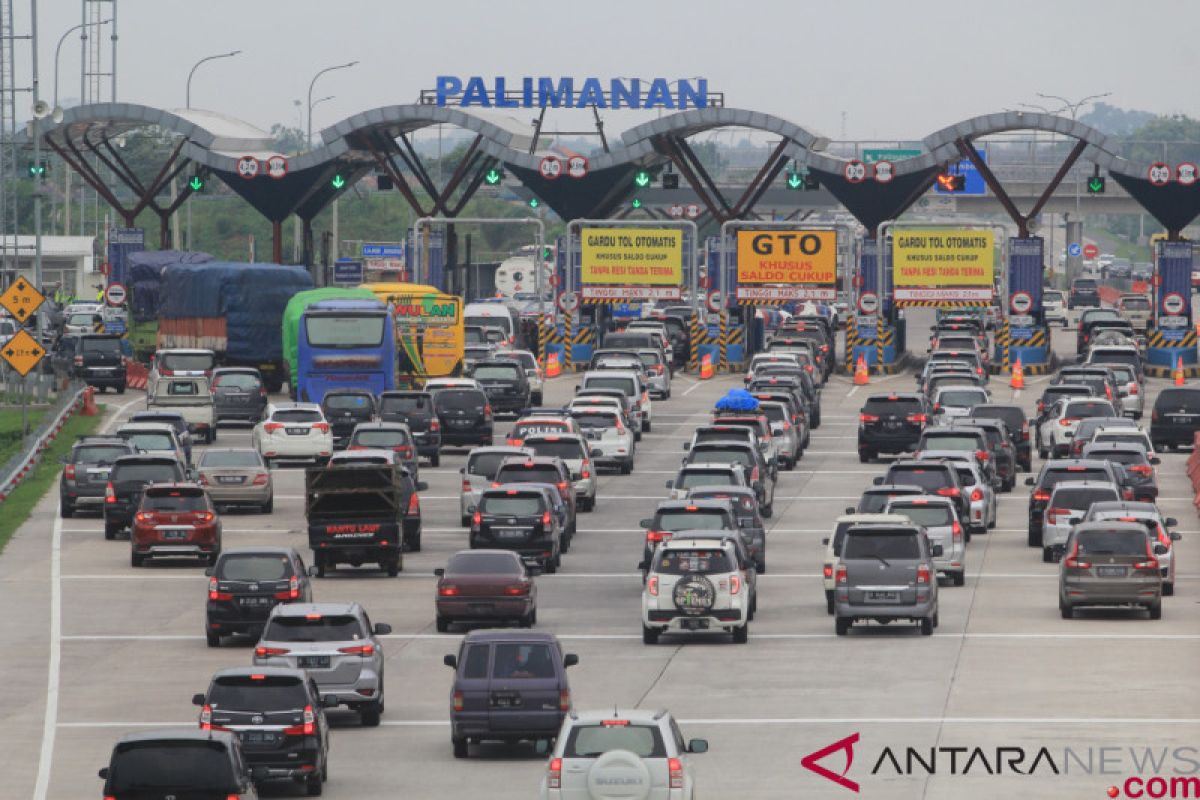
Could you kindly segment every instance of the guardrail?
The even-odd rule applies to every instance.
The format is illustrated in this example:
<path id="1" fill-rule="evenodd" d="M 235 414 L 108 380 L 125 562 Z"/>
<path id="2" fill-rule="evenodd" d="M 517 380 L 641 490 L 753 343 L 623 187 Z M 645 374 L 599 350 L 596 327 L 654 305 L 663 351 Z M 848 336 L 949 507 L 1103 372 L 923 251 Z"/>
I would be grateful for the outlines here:
<path id="1" fill-rule="evenodd" d="M 1194 440 L 1193 449 L 1186 462 L 1186 473 L 1193 489 L 1194 497 L 1193 504 L 1199 514 L 1200 512 L 1200 431 L 1194 435 Z"/>
<path id="2" fill-rule="evenodd" d="M 0 468 L 0 502 L 4 502 L 8 496 L 36 466 L 42 455 L 54 440 L 72 414 L 81 407 L 86 386 L 73 384 L 71 390 L 60 394 L 58 403 L 52 408 L 49 418 L 25 438 L 21 452 L 12 458 Z"/>

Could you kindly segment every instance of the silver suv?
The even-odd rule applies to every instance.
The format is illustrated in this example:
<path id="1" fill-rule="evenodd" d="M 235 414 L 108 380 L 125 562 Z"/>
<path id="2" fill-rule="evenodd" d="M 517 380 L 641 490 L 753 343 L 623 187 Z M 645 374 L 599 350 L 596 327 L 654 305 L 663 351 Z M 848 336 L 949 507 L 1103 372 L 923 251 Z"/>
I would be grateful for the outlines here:
<path id="1" fill-rule="evenodd" d="M 379 636 L 391 633 L 391 625 L 380 623 L 372 625 L 364 609 L 356 603 L 279 604 L 272 610 L 261 639 L 254 650 L 253 664 L 260 666 L 279 666 L 305 669 L 316 682 L 324 705 L 343 705 L 358 711 L 363 726 L 378 726 L 384 707 L 384 656 Z"/>
<path id="2" fill-rule="evenodd" d="M 703 739 L 686 740 L 670 712 L 615 708 L 611 711 L 572 712 L 564 718 L 542 780 L 539 797 L 543 800 L 583 797 L 611 800 L 634 797 L 691 800 L 695 795 L 695 775 L 686 755 L 707 753 L 709 743 Z"/>
<path id="3" fill-rule="evenodd" d="M 642 598 L 643 642 L 655 645 L 662 633 L 699 633 L 730 632 L 735 643 L 743 644 L 747 642 L 754 601 L 751 574 L 755 567 L 739 547 L 734 533 L 720 539 L 690 537 L 682 530 L 673 538 L 660 544 L 650 562 Z"/>
<path id="4" fill-rule="evenodd" d="M 838 636 L 845 636 L 854 622 L 868 620 L 884 623 L 905 619 L 917 622 L 923 635 L 931 635 L 938 624 L 938 587 L 934 559 L 943 555 L 941 546 L 930 544 L 922 527 L 914 525 L 872 525 L 854 525 L 847 529 L 835 575 L 835 630 Z"/>
<path id="5" fill-rule="evenodd" d="M 501 464 L 509 457 L 528 457 L 536 454 L 528 448 L 508 446 L 484 446 L 472 449 L 469 454 L 466 465 L 458 470 L 462 476 L 460 496 L 460 519 L 462 527 L 469 527 L 471 523 L 471 510 L 479 505 L 482 492 L 491 486 Z"/>

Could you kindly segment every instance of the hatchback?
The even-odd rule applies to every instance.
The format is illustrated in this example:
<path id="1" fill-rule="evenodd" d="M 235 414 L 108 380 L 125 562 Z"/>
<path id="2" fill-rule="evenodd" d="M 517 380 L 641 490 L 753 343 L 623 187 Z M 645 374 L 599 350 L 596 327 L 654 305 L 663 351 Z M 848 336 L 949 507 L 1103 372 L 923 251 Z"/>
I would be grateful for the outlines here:
<path id="1" fill-rule="evenodd" d="M 451 556 L 445 567 L 433 570 L 437 580 L 435 592 L 435 620 L 437 632 L 447 632 L 451 624 L 482 623 L 487 624 L 514 623 L 527 628 L 537 623 L 537 588 L 532 576 L 517 553 L 510 550 L 477 549 L 458 552 Z"/>
<path id="2" fill-rule="evenodd" d="M 745 472 L 740 465 L 727 463 L 709 464 L 697 462 L 685 465 L 678 472 L 675 478 L 665 483 L 666 488 L 670 490 L 670 499 L 685 499 L 691 489 L 710 486 L 722 487 L 729 486 L 748 486 L 745 476 Z"/>
<path id="3" fill-rule="evenodd" d="M 1161 618 L 1162 579 L 1158 560 L 1153 553 L 1152 544 L 1145 527 L 1138 522 L 1083 522 L 1072 529 L 1060 567 L 1059 604 L 1062 617 L 1068 619 L 1074 618 L 1076 608 L 1083 606 L 1120 606 L 1145 608 L 1153 621 Z"/>
<path id="4" fill-rule="evenodd" d="M 140 567 L 147 558 L 193 557 L 214 565 L 221 550 L 221 522 L 211 501 L 202 487 L 192 484 L 154 484 L 145 488 L 131 528 L 131 566 Z"/>

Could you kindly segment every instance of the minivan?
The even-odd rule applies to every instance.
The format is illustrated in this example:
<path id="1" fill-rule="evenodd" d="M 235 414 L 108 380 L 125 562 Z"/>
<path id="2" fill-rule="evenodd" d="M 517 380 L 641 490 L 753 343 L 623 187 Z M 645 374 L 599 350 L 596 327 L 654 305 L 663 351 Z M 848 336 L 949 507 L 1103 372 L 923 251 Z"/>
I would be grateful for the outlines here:
<path id="1" fill-rule="evenodd" d="M 1160 451 L 1167 448 L 1174 450 L 1180 446 L 1193 444 L 1196 432 L 1200 429 L 1200 388 L 1194 387 L 1164 388 L 1157 398 L 1153 408 L 1150 429 L 1150 435 L 1154 448 Z"/>
<path id="2" fill-rule="evenodd" d="M 258 796 L 242 751 L 238 732 L 222 730 L 204 730 L 197 728 L 148 730 L 125 735 L 114 746 L 108 766 L 99 770 L 99 777 L 104 780 L 103 798 L 114 800 L 143 800 L 150 798 L 179 796 L 188 800 L 257 800 Z"/>
<path id="3" fill-rule="evenodd" d="M 499 344 L 510 348 L 517 347 L 517 339 L 519 331 L 519 316 L 516 310 L 502 303 L 468 303 L 463 310 L 464 325 L 497 328 L 503 331 L 505 337 Z"/>

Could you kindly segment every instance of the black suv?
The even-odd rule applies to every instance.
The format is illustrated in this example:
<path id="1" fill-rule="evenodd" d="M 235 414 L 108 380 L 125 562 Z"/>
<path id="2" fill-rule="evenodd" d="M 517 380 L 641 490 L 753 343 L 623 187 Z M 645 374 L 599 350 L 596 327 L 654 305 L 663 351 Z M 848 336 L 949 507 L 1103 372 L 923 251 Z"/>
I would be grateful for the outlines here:
<path id="1" fill-rule="evenodd" d="M 874 480 L 876 486 L 891 484 L 920 486 L 926 493 L 953 498 L 957 506 L 959 519 L 970 519 L 970 498 L 963 490 L 958 474 L 953 464 L 941 461 L 925 460 L 901 460 L 892 463 L 885 476 Z"/>
<path id="2" fill-rule="evenodd" d="M 518 416 L 522 410 L 529 407 L 531 402 L 531 388 L 523 367 L 518 362 L 507 359 L 493 359 L 476 362 L 470 369 L 468 375 L 476 380 L 483 388 L 493 408 L 496 413 L 511 413 Z"/>
<path id="3" fill-rule="evenodd" d="M 1011 441 L 1015 449 L 1017 464 L 1022 471 L 1030 471 L 1032 463 L 1032 444 L 1029 423 L 1024 410 L 1021 406 L 1013 404 L 990 403 L 975 406 L 972 411 L 972 419 L 998 419 L 1004 422 Z"/>
<path id="4" fill-rule="evenodd" d="M 524 562 L 536 565 L 547 573 L 555 573 L 560 564 L 564 531 L 557 515 L 553 513 L 553 502 L 550 489 L 537 486 L 503 486 L 484 490 L 473 514 L 469 537 L 470 549 L 486 548 L 512 550 L 519 554 Z"/>
<path id="5" fill-rule="evenodd" d="M 126 362 L 121 347 L 121 337 L 114 335 L 86 334 L 78 337 L 75 341 L 76 348 L 73 358 L 74 376 L 83 381 L 88 385 L 99 389 L 114 388 L 119 395 L 124 393 L 127 381 Z"/>
<path id="6" fill-rule="evenodd" d="M 1031 547 L 1042 547 L 1043 513 L 1052 495 L 1054 486 L 1061 481 L 1095 481 L 1108 482 L 1120 490 L 1123 483 L 1120 467 L 1107 461 L 1092 459 L 1059 459 L 1046 462 L 1037 476 L 1027 478 L 1025 484 L 1034 488 L 1029 500 L 1027 545 Z"/>
<path id="7" fill-rule="evenodd" d="M 441 428 L 441 445 L 446 446 L 478 445 L 491 446 L 493 439 L 493 411 L 487 396 L 482 389 L 464 387 L 441 389 L 432 394 L 433 406 Z"/>
<path id="8" fill-rule="evenodd" d="M 1121 323 L 1128 323 L 1116 309 L 1097 307 L 1084 312 L 1080 315 L 1077 327 L 1076 354 L 1083 354 L 1086 350 L 1092 334 L 1092 328 L 1097 324 L 1102 322 Z"/>
<path id="9" fill-rule="evenodd" d="M 1196 432 L 1200 430 L 1200 388 L 1179 387 L 1163 389 L 1157 398 L 1153 407 L 1149 432 L 1153 446 L 1159 450 L 1168 448 L 1173 450 L 1180 446 L 1193 444 Z"/>
<path id="10" fill-rule="evenodd" d="M 660 501 L 653 516 L 640 521 L 641 527 L 646 530 L 642 559 L 639 566 L 645 579 L 655 550 L 662 542 L 671 540 L 675 532 L 687 530 L 713 530 L 738 531 L 738 522 L 729 499 L 684 499 Z"/>
<path id="11" fill-rule="evenodd" d="M 72 447 L 70 454 L 62 459 L 64 468 L 60 478 L 60 517 L 69 519 L 81 506 L 100 511 L 104 503 L 106 487 L 112 465 L 122 456 L 137 454 L 137 448 L 128 440 L 121 437 L 92 436 L 80 438 Z"/>
<path id="12" fill-rule="evenodd" d="M 105 539 L 111 540 L 116 538 L 118 533 L 132 524 L 133 516 L 140 504 L 143 491 L 147 485 L 162 483 L 178 483 L 186 481 L 184 469 L 174 457 L 161 455 L 137 454 L 118 457 L 112 466 L 105 490 L 104 507 Z"/>
<path id="13" fill-rule="evenodd" d="M 889 393 L 869 396 L 859 414 L 858 439 L 858 450 L 860 462 L 867 463 L 882 453 L 898 453 L 913 451 L 931 417 L 928 399 L 921 393 Z"/>
<path id="14" fill-rule="evenodd" d="M 99 777 L 104 780 L 103 797 L 110 800 L 144 800 L 150 798 L 178 796 L 183 800 L 248 800 L 257 797 L 237 732 L 222 730 L 193 728 L 148 730 L 124 735 L 114 746 L 108 766 L 99 770 Z"/>
<path id="15" fill-rule="evenodd" d="M 341 449 L 347 446 L 351 435 L 358 423 L 374 421 L 376 409 L 375 397 L 370 391 L 358 389 L 337 389 L 326 392 L 321 403 L 322 410 L 331 428 L 335 449 Z"/>
<path id="16" fill-rule="evenodd" d="M 429 458 L 431 466 L 436 467 L 440 466 L 441 424 L 434 409 L 433 397 L 429 392 L 419 391 L 385 391 L 378 398 L 378 415 L 381 422 L 402 422 L 408 425 L 416 444 L 418 456 L 424 456 Z"/>
<path id="17" fill-rule="evenodd" d="M 515 456 L 507 459 L 501 464 L 496 473 L 494 482 L 501 484 L 535 483 L 555 486 L 564 503 L 568 506 L 568 516 L 565 535 L 568 540 L 575 533 L 577 514 L 577 501 L 570 470 L 560 458 L 553 456 Z"/>
<path id="18" fill-rule="evenodd" d="M 309 795 L 320 795 L 328 775 L 327 763 L 329 739 L 329 727 L 324 708 L 337 706 L 338 698 L 332 696 L 322 699 L 313 678 L 304 669 L 264 666 L 247 666 L 224 669 L 214 674 L 206 693 L 193 695 L 193 703 L 200 707 L 200 730 L 235 729 L 241 739 L 243 754 L 256 784 L 273 780 L 303 781 Z"/>
<path id="19" fill-rule="evenodd" d="M 257 424 L 261 419 L 268 402 L 268 395 L 261 375 L 257 369 L 248 367 L 228 367 L 215 369 L 211 379 L 211 390 L 217 422 L 228 420 L 242 421 Z"/>
<path id="20" fill-rule="evenodd" d="M 244 633 L 258 639 L 274 606 L 282 602 L 311 602 L 311 587 L 308 575 L 300 555 L 291 547 L 244 547 L 222 551 L 215 565 L 206 569 L 205 574 L 209 579 L 207 600 L 205 633 L 208 647 L 218 647 L 222 636 Z"/>
<path id="21" fill-rule="evenodd" d="M 1100 307 L 1100 301 L 1097 281 L 1093 278 L 1076 278 L 1071 285 L 1068 300 L 1068 309 L 1079 307 Z"/>

